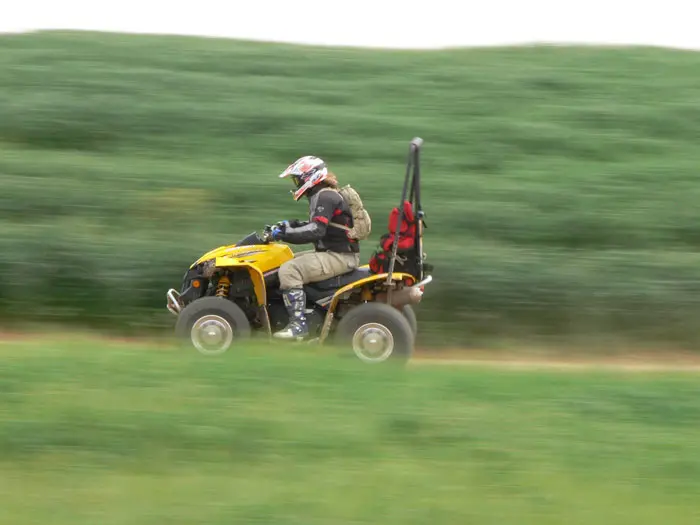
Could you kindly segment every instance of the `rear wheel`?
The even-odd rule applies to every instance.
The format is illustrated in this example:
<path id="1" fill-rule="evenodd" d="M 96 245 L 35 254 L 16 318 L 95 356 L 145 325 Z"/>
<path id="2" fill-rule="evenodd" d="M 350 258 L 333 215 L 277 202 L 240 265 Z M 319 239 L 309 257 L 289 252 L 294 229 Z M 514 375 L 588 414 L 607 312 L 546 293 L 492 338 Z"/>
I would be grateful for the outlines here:
<path id="1" fill-rule="evenodd" d="M 417 319 L 415 312 L 411 305 L 405 305 L 402 309 L 403 314 L 409 323 L 411 327 L 414 337 L 417 337 L 418 326 Z"/>
<path id="2" fill-rule="evenodd" d="M 349 311 L 339 322 L 335 333 L 334 342 L 343 349 L 349 347 L 357 358 L 364 362 L 372 364 L 390 361 L 395 362 L 406 362 L 412 356 L 414 344 L 414 335 L 409 322 L 400 311 L 393 307 L 383 303 L 366 303 L 358 306 Z"/>
<path id="3" fill-rule="evenodd" d="M 237 341 L 249 338 L 251 334 L 251 326 L 243 310 L 236 304 L 226 299 L 219 297 L 204 297 L 192 302 L 180 312 L 175 329 L 176 336 L 183 341 L 188 341 L 196 350 L 205 355 L 216 355 L 224 353 Z"/>

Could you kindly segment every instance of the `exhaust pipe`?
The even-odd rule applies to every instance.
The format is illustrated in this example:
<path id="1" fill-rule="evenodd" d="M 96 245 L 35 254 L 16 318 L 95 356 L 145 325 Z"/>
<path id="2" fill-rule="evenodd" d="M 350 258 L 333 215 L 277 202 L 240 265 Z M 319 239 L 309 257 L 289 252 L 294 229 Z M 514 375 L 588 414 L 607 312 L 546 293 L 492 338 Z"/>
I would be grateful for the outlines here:
<path id="1" fill-rule="evenodd" d="M 404 288 L 400 290 L 392 290 L 391 297 L 391 305 L 399 308 L 404 306 L 407 304 L 418 304 L 422 299 L 424 286 L 432 281 L 432 276 L 427 276 L 425 279 L 409 287 Z M 387 292 L 382 292 L 376 295 L 376 300 L 379 302 L 387 302 Z"/>

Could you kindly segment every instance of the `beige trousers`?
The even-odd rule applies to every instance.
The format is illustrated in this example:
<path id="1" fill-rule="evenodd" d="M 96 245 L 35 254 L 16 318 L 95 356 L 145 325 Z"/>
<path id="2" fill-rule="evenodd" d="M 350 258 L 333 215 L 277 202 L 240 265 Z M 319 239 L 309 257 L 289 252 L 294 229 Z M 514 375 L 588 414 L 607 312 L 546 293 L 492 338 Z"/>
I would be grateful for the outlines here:
<path id="1" fill-rule="evenodd" d="M 306 251 L 295 254 L 294 258 L 282 264 L 279 271 L 280 289 L 285 290 L 293 288 L 301 288 L 306 283 L 321 281 L 350 271 L 358 267 L 360 258 L 358 253 L 317 252 L 313 251 Z"/>

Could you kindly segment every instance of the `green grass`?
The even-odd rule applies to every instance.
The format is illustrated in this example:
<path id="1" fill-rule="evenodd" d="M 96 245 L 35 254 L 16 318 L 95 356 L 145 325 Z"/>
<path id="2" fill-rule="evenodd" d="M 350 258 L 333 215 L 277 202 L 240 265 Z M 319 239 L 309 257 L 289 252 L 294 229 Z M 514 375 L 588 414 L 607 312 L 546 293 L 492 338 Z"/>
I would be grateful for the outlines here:
<path id="1" fill-rule="evenodd" d="M 486 524 L 697 524 L 700 492 L 700 452 L 697 438 L 700 404 L 695 375 L 598 372 L 544 372 L 416 365 L 399 372 L 287 348 L 275 350 L 258 347 L 210 360 L 165 346 L 160 348 L 101 343 L 87 340 L 1 344 L 0 348 L 0 522 L 20 525 L 40 523 L 145 525 L 166 523 L 373 524 L 473 523 Z"/>
<path id="2" fill-rule="evenodd" d="M 426 249 L 436 274 L 421 311 L 422 337 L 431 344 L 484 344 L 502 339 L 571 340 L 593 337 L 694 347 L 699 341 L 695 323 L 700 313 L 700 223 L 697 219 L 700 118 L 700 56 L 694 53 L 643 48 L 621 49 L 542 47 L 416 52 L 320 48 L 207 39 L 80 33 L 43 33 L 0 37 L 0 310 L 12 324 L 33 311 L 33 321 L 76 322 L 134 330 L 165 326 L 172 320 L 163 307 L 165 289 L 178 285 L 186 266 L 210 247 L 233 241 L 269 222 L 305 215 L 304 203 L 295 204 L 277 174 L 296 157 L 309 153 L 323 156 L 341 179 L 358 187 L 375 221 L 375 233 L 361 253 L 365 262 L 384 229 L 387 213 L 398 201 L 408 143 L 413 136 L 424 137 L 424 197 L 428 225 Z"/>

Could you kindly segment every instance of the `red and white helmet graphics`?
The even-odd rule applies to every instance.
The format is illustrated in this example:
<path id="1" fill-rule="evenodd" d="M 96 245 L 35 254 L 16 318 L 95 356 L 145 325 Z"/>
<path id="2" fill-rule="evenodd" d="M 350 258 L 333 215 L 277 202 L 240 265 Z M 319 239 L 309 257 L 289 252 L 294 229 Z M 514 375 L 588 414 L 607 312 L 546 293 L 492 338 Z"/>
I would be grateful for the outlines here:
<path id="1" fill-rule="evenodd" d="M 309 155 L 300 158 L 288 166 L 286 170 L 278 176 L 281 178 L 292 176 L 298 189 L 293 192 L 294 200 L 298 200 L 307 191 L 312 187 L 327 178 L 328 174 L 328 170 L 325 163 L 321 158 Z"/>

